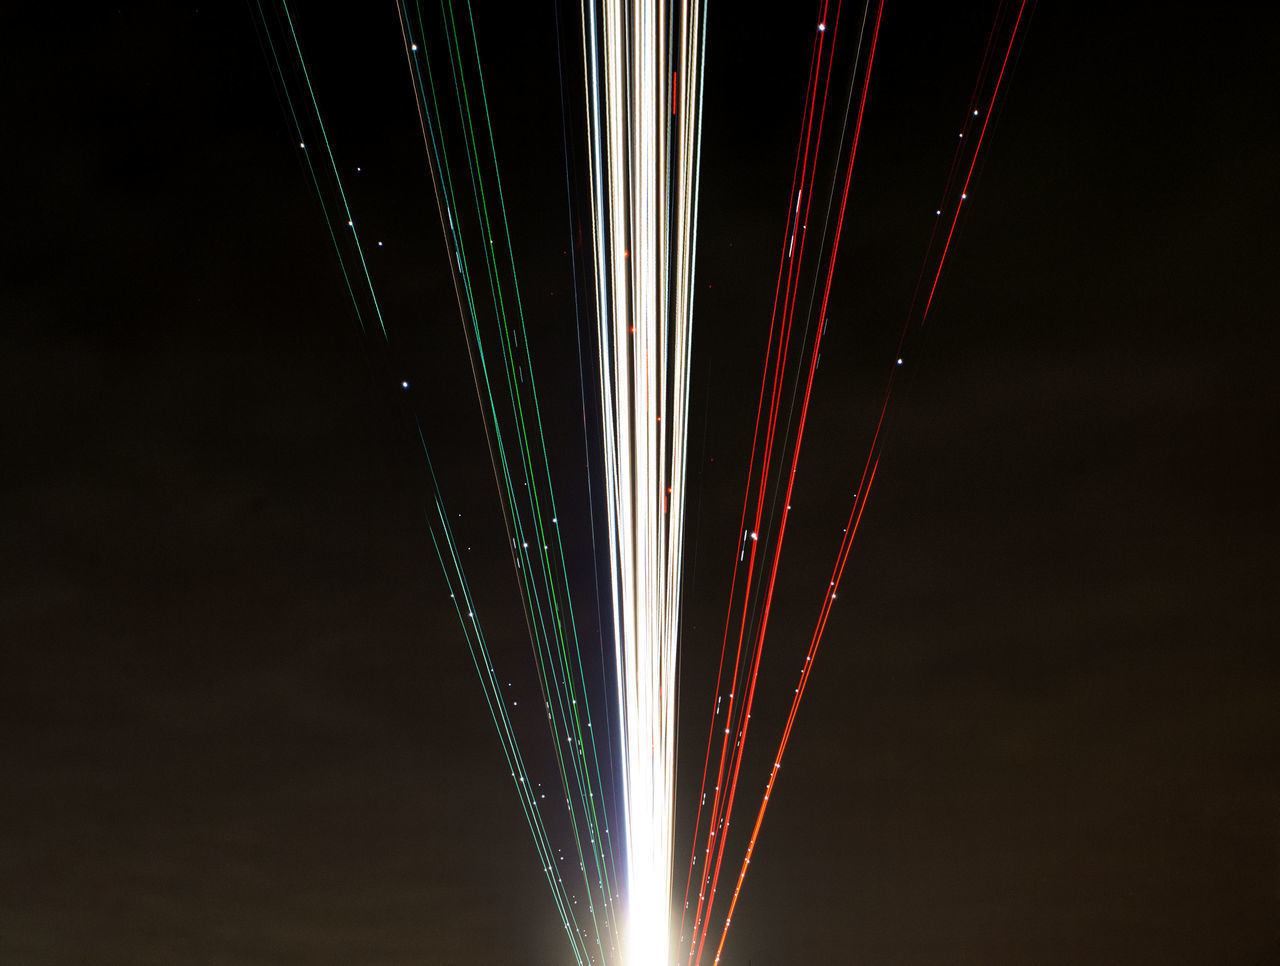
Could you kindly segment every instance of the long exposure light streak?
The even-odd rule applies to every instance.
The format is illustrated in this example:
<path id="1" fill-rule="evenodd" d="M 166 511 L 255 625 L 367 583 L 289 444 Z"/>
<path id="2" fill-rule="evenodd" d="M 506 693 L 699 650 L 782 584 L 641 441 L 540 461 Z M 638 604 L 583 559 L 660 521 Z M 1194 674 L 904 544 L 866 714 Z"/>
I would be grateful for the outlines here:
<path id="1" fill-rule="evenodd" d="M 462 145 L 465 177 L 456 176 L 445 144 L 444 91 L 437 91 L 421 6 L 415 2 L 412 13 L 407 4 L 398 4 L 403 47 L 411 76 L 423 141 L 435 191 L 443 236 L 453 257 L 455 292 L 464 326 L 477 396 L 484 416 L 491 461 L 521 594 L 578 862 L 589 898 L 586 911 L 600 958 L 614 948 L 612 842 L 604 805 L 602 770 L 594 732 L 554 496 L 528 338 L 475 29 L 468 5 L 463 22 L 471 42 L 465 44 L 451 1 L 441 5 L 444 45 L 455 104 L 453 131 Z M 468 247 L 464 225 L 479 227 L 483 243 Z M 478 259 L 485 270 L 472 276 L 471 264 Z M 478 109 L 473 111 L 471 90 L 478 92 Z M 510 412 L 499 412 L 504 395 Z"/>
<path id="2" fill-rule="evenodd" d="M 412 394 L 399 397 L 413 420 L 431 481 L 430 536 L 552 898 L 577 966 L 623 961 L 633 966 L 666 966 L 673 952 L 671 924 L 678 646 L 706 3 L 664 0 L 582 0 L 582 38 L 588 129 L 591 240 L 586 283 L 594 285 L 619 747 L 595 734 L 565 553 L 476 28 L 468 0 L 443 0 L 432 28 L 419 0 L 396 0 L 400 31 L 502 514 L 562 792 L 568 828 L 548 828 L 551 805 L 516 737 L 514 699 L 500 685 L 460 546 Z M 825 213 L 816 208 L 841 0 L 820 0 L 743 506 L 678 944 L 683 949 L 685 916 L 693 915 L 688 963 L 700 964 L 710 931 L 823 337 L 885 1 L 865 0 Z M 719 964 L 764 819 L 880 462 L 886 420 L 910 334 L 921 331 L 932 307 L 1029 0 L 999 4 L 898 343 L 848 519 L 713 954 Z M 278 23 L 274 32 L 261 0 L 254 0 L 268 62 L 278 77 L 291 136 L 320 205 L 357 320 L 381 352 L 395 347 L 349 198 L 335 141 L 331 143 L 288 0 L 272 0 Z M 804 331 L 793 341 L 795 314 L 812 275 Z M 621 792 L 603 776 L 617 754 Z M 821 231 L 805 256 L 811 216 Z M 618 837 L 625 843 L 625 875 L 614 851 Z M 736 628 L 736 653 L 729 668 L 724 662 Z M 552 842 L 567 830 L 571 854 Z M 566 185 L 572 183 L 566 126 Z M 698 842 L 706 810 L 706 849 Z"/>
<path id="3" fill-rule="evenodd" d="M 508 768 L 576 964 L 608 963 L 617 949 L 613 906 L 616 884 L 605 788 L 594 734 L 534 375 L 475 31 L 468 6 L 459 19 L 451 2 L 442 5 L 439 32 L 452 83 L 440 90 L 432 77 L 422 11 L 415 1 L 412 15 L 406 3 L 397 8 L 439 209 L 468 346 L 513 563 L 518 581 L 563 796 L 550 799 L 527 768 L 482 627 L 412 393 L 396 393 L 413 420 L 429 473 L 434 507 L 431 534 L 451 601 L 472 656 Z M 276 32 L 261 2 L 256 5 L 265 54 L 280 82 L 281 99 L 300 155 L 318 199 L 361 330 L 368 335 L 362 301 L 375 313 L 387 349 L 394 349 L 348 197 L 287 1 L 279 0 Z M 577 862 L 566 867 L 564 853 L 553 844 L 544 818 L 563 801 Z M 448 123 L 463 150 L 452 165 L 443 137 Z M 469 260 L 465 235 L 478 227 L 487 243 L 471 246 L 481 257 Z M 307 142 L 319 141 L 328 164 L 313 165 Z M 458 114 L 446 120 L 442 107 L 451 89 Z M 479 111 L 473 111 L 468 80 L 479 92 Z M 303 96 L 292 94 L 288 77 L 296 74 Z M 473 260 L 481 263 L 483 273 L 470 271 Z"/>
<path id="4" fill-rule="evenodd" d="M 700 962 L 707 939 L 741 771 L 754 698 L 818 360 L 863 121 L 883 11 L 883 0 L 876 6 L 849 151 L 831 246 L 825 257 L 825 278 L 817 317 L 820 321 L 808 353 L 807 371 L 794 441 L 776 440 L 800 277 L 809 207 L 814 193 L 814 174 L 821 143 L 830 75 L 831 53 L 823 57 L 824 41 L 833 47 L 839 26 L 840 3 L 831 12 L 824 3 L 815 39 L 803 133 L 797 156 L 798 191 L 793 185 L 795 208 L 788 216 L 788 231 L 780 264 L 777 293 L 770 336 L 771 345 L 762 385 L 751 464 L 754 473 L 757 448 L 761 453 L 754 514 L 749 530 L 751 541 L 738 557 L 748 556 L 733 669 L 728 689 L 720 753 L 711 790 L 707 793 L 710 755 L 704 764 L 703 795 L 710 794 L 709 824 L 688 956 L 690 965 Z M 781 517 L 771 542 L 766 532 L 764 514 L 768 493 L 776 490 L 785 477 Z M 757 585 L 753 579 L 762 534 L 772 545 Z M 770 486 L 770 470 L 775 442 L 779 442 L 779 481 Z M 718 692 L 710 742 L 722 728 L 718 719 L 722 695 Z M 723 643 L 726 648 L 735 603 L 731 602 Z M 762 428 L 766 384 L 771 385 L 767 417 Z M 757 612 L 748 648 L 748 628 L 752 612 Z M 753 484 L 749 479 L 743 521 Z M 864 7 L 864 29 L 871 4 Z M 827 13 L 835 13 L 828 30 Z M 696 856 L 691 857 L 690 880 Z M 821 80 L 824 59 L 826 79 Z M 807 199 L 802 216 L 801 199 Z M 735 564 L 734 585 L 739 581 Z"/>
<path id="5" fill-rule="evenodd" d="M 978 138 L 970 140 L 969 161 L 954 204 L 954 212 L 934 269 L 927 299 L 917 319 L 914 313 L 921 287 L 930 266 L 937 228 L 930 236 L 925 259 L 894 356 L 889 364 L 885 391 L 838 552 L 823 595 L 823 599 L 780 740 L 740 867 L 713 961 L 719 963 L 751 860 L 817 655 L 879 466 L 883 445 L 882 436 L 909 331 L 924 328 L 971 181 L 1027 7 L 1027 0 L 1019 1 L 998 71 L 983 103 L 978 99 L 990 83 L 990 55 L 1004 19 L 1004 5 L 997 11 L 961 136 L 962 143 L 972 118 L 982 117 Z M 958 150 L 947 178 L 947 195 L 954 191 L 954 176 L 961 167 L 962 155 Z M 828 290 L 824 291 L 823 310 L 825 316 Z"/>
<path id="6" fill-rule="evenodd" d="M 684 526 L 684 488 L 705 12 L 698 4 L 583 0 L 583 45 L 588 113 L 592 217 L 606 493 L 627 843 L 625 959 L 632 966 L 656 966 L 669 960 L 669 944 L 675 754 L 675 674 Z"/>

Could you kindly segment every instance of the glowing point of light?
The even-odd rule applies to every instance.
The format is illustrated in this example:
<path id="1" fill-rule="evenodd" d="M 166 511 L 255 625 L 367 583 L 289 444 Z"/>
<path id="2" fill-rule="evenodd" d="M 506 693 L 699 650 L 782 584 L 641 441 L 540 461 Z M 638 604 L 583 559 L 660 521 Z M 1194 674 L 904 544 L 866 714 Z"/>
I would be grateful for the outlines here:
<path id="1" fill-rule="evenodd" d="M 407 380 L 402 380 L 401 385 L 402 389 L 408 389 L 410 384 Z"/>
<path id="2" fill-rule="evenodd" d="M 896 364 L 900 366 L 903 365 L 903 361 L 905 361 L 901 358 L 896 359 Z"/>

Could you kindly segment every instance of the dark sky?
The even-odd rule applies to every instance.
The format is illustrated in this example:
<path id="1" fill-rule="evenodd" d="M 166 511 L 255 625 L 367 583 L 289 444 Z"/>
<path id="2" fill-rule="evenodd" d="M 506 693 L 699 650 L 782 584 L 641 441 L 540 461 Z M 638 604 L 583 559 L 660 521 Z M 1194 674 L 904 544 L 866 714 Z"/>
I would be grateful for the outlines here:
<path id="1" fill-rule="evenodd" d="M 354 200 L 383 248 L 374 266 L 397 348 L 371 353 L 361 338 L 245 5 L 160 5 L 34 19 L 4 14 L 5 225 L 0 262 L 0 534 L 0 962 L 31 964 L 557 964 L 570 960 L 429 544 L 423 470 L 390 375 L 408 377 L 474 550 L 474 576 L 516 688 L 533 688 L 464 349 L 391 3 L 341 14 L 301 4 L 301 29 L 344 163 L 363 165 Z M 1274 264 L 1279 154 L 1272 51 L 1242 14 L 1040 3 L 1030 23 L 920 348 L 725 952 L 729 964 L 1280 964 L 1280 659 L 1273 622 L 1277 540 Z M 752 737 L 768 760 L 847 510 L 887 354 L 893 348 L 993 6 L 889 2 L 832 315 Z M 681 702 L 684 735 L 704 735 L 749 434 L 812 26 L 809 13 L 711 5 L 694 384 L 696 480 Z M 551 443 L 567 506 L 584 499 L 552 6 L 533 3 L 519 13 L 477 11 L 537 360 L 547 378 Z M 591 566 L 578 513 L 576 570 L 589 597 Z"/>

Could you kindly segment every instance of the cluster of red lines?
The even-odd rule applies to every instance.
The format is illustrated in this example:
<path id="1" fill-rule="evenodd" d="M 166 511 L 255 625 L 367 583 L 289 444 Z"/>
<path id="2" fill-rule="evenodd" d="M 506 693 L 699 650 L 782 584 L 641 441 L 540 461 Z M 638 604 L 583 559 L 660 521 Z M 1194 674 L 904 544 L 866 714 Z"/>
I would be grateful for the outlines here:
<path id="1" fill-rule="evenodd" d="M 871 29 L 865 59 L 852 68 L 862 73 L 855 110 L 851 96 L 844 122 L 853 121 L 830 244 L 816 245 L 822 291 L 811 345 L 804 334 L 792 345 L 807 231 L 818 172 L 840 14 L 840 0 L 822 0 L 811 58 L 805 104 L 780 261 L 730 593 L 682 912 L 680 941 L 683 948 L 689 912 L 693 912 L 688 954 L 689 966 L 702 963 L 719 883 L 811 396 L 867 100 L 883 12 L 884 0 L 869 1 L 863 11 L 862 34 Z M 1014 17 L 1001 2 L 992 26 L 920 272 L 889 372 L 876 424 L 789 711 L 724 918 L 713 962 L 719 962 L 762 823 L 879 463 L 885 419 L 909 334 L 922 328 L 932 306 L 942 272 L 1028 2 L 1019 0 Z M 788 356 L 799 357 L 796 379 L 805 372 L 793 437 L 788 427 L 778 436 L 787 395 Z M 691 897 L 705 812 L 709 814 L 695 901 Z M 765 510 L 782 492 L 777 524 Z M 726 687 L 726 656 L 733 640 L 734 656 Z M 712 753 L 718 734 L 720 747 L 712 772 Z M 843 131 L 837 153 L 844 151 Z"/>

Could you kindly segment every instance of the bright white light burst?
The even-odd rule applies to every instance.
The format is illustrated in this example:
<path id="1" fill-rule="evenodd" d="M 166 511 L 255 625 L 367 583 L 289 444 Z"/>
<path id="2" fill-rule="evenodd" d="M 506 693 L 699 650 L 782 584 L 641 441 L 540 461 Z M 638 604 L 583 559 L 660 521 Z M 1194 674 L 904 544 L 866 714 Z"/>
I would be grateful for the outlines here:
<path id="1" fill-rule="evenodd" d="M 687 2 L 583 0 L 584 50 L 590 134 L 593 227 L 612 596 L 621 723 L 627 856 L 626 962 L 631 966 L 659 966 L 669 961 L 675 719 L 675 672 L 683 542 L 685 456 L 700 131 L 704 8 Z"/>

